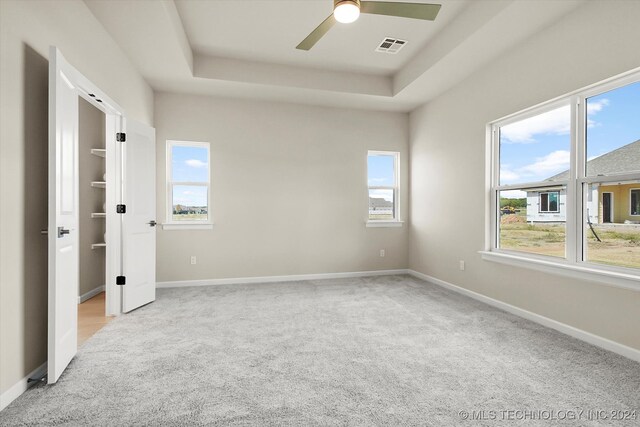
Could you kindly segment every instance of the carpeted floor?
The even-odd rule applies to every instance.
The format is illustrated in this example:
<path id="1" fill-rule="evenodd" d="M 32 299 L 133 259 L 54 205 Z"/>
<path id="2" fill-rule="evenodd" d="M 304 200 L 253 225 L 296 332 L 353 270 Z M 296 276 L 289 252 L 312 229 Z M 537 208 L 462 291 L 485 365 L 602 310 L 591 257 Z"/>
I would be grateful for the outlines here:
<path id="1" fill-rule="evenodd" d="M 640 425 L 640 364 L 406 275 L 352 279 L 184 288 L 159 290 L 156 302 L 115 320 L 87 341 L 56 385 L 31 388 L 0 414 L 0 425 L 90 425 L 113 426 L 138 425 L 166 426 L 189 425 L 427 425 L 431 426 L 530 425 Z M 636 411 L 636 421 L 612 421 L 610 411 Z"/>

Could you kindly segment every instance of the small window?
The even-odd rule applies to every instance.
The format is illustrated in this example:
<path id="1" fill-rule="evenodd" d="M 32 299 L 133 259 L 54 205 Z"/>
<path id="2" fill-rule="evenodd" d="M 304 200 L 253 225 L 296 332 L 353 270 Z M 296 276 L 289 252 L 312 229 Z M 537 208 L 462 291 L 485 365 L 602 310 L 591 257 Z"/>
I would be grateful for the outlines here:
<path id="1" fill-rule="evenodd" d="M 399 215 L 399 211 L 398 207 L 399 201 L 399 175 L 398 171 L 399 167 L 399 152 L 374 151 L 368 151 L 368 198 L 369 202 L 368 213 L 368 221 L 398 221 Z"/>
<path id="2" fill-rule="evenodd" d="M 547 192 L 545 193 L 540 193 L 539 212 L 544 213 L 555 213 L 559 212 L 558 206 L 559 192 Z"/>
<path id="3" fill-rule="evenodd" d="M 630 192 L 630 200 L 631 204 L 630 211 L 630 215 L 639 216 L 640 216 L 640 189 L 631 189 Z"/>
<path id="4" fill-rule="evenodd" d="M 167 223 L 178 224 L 195 224 L 210 223 L 210 166 L 209 143 L 178 141 L 167 141 Z"/>

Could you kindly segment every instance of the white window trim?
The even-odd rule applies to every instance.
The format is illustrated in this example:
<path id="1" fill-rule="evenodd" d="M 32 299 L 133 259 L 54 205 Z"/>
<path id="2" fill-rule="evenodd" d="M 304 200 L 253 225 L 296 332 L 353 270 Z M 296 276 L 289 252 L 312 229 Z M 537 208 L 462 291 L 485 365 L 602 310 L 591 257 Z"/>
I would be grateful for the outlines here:
<path id="1" fill-rule="evenodd" d="M 211 188 L 211 160 L 210 143 L 206 142 L 175 140 L 166 140 L 166 175 L 165 179 L 166 185 L 165 198 L 165 221 L 162 225 L 163 230 L 204 230 L 213 228 Z M 207 205 L 208 219 L 205 221 L 172 221 L 172 190 L 174 185 L 182 185 L 207 186 Z M 208 166 L 208 180 L 205 182 L 172 182 L 172 148 L 176 146 L 184 146 L 205 148 L 207 152 Z"/>
<path id="2" fill-rule="evenodd" d="M 635 216 L 640 217 L 640 213 L 638 214 L 632 214 L 632 199 L 631 194 L 632 196 L 632 191 L 637 190 L 635 191 L 640 191 L 640 187 L 636 188 L 630 188 L 629 191 L 629 211 L 628 209 L 629 216 Z"/>
<path id="3" fill-rule="evenodd" d="M 404 221 L 396 220 L 367 220 L 366 225 L 366 227 L 372 228 L 383 227 L 381 228 L 388 227 L 402 227 L 404 223 Z"/>
<path id="4" fill-rule="evenodd" d="M 519 267 L 538 270 L 575 279 L 599 283 L 604 285 L 627 289 L 631 290 L 640 291 L 640 279 L 637 274 L 621 272 L 613 269 L 608 269 L 606 265 L 598 265 L 587 263 L 584 266 L 567 262 L 559 259 L 555 260 L 551 257 L 535 256 L 532 254 L 523 255 L 523 253 L 517 253 L 504 250 L 498 251 L 479 251 L 483 260 Z"/>
<path id="5" fill-rule="evenodd" d="M 366 227 L 401 227 L 405 223 L 400 218 L 400 152 L 394 151 L 369 150 L 366 157 L 367 163 L 366 173 L 367 191 L 367 214 Z M 368 160 L 369 156 L 393 156 L 394 160 L 394 164 L 395 186 L 368 186 Z M 369 219 L 368 205 L 369 201 L 369 189 L 384 189 L 393 190 L 394 194 L 394 220 L 375 220 Z"/>
<path id="6" fill-rule="evenodd" d="M 549 272 L 578 279 L 596 282 L 611 286 L 640 291 L 640 269 L 611 266 L 584 261 L 584 250 L 583 241 L 585 235 L 583 209 L 578 209 L 585 202 L 584 185 L 592 183 L 640 179 L 640 173 L 625 173 L 618 175 L 586 177 L 585 170 L 585 162 L 577 159 L 586 159 L 585 142 L 586 99 L 623 86 L 640 81 L 640 67 L 622 74 L 505 117 L 488 124 L 486 130 L 487 149 L 486 154 L 487 177 L 485 185 L 486 191 L 486 203 L 485 214 L 488 222 L 485 228 L 485 249 L 479 252 L 485 260 Z M 499 143 L 496 130 L 510 123 L 522 120 L 554 109 L 567 104 L 571 106 L 571 147 L 570 178 L 568 182 L 555 184 L 566 184 L 566 255 L 564 259 L 497 248 L 498 236 L 499 204 L 498 195 L 500 190 L 540 187 L 540 183 L 530 183 L 499 186 Z"/>

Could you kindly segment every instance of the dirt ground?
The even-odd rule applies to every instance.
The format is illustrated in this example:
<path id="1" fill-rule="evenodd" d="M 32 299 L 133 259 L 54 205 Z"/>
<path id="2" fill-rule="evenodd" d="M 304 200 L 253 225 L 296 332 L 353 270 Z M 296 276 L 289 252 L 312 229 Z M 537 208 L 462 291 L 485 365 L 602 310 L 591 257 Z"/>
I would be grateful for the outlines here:
<path id="1" fill-rule="evenodd" d="M 565 257 L 565 238 L 566 232 L 564 224 L 528 224 L 523 212 L 515 214 L 503 215 L 500 222 L 500 248 L 558 257 Z M 587 261 L 622 267 L 640 268 L 640 227 L 634 226 L 623 227 L 619 226 L 614 229 L 606 225 L 594 225 L 595 230 L 602 242 L 597 241 L 591 230 L 587 230 Z"/>

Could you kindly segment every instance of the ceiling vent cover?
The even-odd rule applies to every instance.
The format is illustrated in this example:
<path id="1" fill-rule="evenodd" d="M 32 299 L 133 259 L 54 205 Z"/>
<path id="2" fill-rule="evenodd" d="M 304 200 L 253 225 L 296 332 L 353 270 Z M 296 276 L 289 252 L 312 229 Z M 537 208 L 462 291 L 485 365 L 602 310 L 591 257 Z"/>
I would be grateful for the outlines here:
<path id="1" fill-rule="evenodd" d="M 375 50 L 376 52 L 380 52 L 392 54 L 396 54 L 407 44 L 407 40 L 402 40 L 389 37 L 386 37 L 379 45 Z"/>

